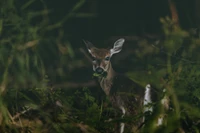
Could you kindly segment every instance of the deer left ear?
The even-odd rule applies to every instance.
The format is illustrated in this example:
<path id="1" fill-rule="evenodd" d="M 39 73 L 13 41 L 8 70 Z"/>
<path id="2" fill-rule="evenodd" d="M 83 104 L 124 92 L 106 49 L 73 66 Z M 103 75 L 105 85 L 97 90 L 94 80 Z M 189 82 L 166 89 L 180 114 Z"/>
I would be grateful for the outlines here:
<path id="1" fill-rule="evenodd" d="M 90 54 L 91 52 L 91 48 L 94 47 L 92 43 L 88 41 L 83 40 L 83 41 L 85 44 L 89 52 Z"/>
<path id="2" fill-rule="evenodd" d="M 122 39 L 118 39 L 114 44 L 114 46 L 111 50 L 110 48 L 111 55 L 116 54 L 114 53 L 119 53 L 122 49 L 122 47 L 125 41 L 125 39 L 121 38 Z"/>

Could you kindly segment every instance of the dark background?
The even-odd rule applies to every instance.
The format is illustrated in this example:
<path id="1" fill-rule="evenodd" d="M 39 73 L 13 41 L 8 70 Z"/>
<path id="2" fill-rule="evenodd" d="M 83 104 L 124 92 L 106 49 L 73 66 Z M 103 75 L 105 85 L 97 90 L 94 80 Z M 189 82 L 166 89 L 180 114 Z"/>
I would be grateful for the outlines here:
<path id="1" fill-rule="evenodd" d="M 37 11 L 44 8 L 42 4 L 50 11 L 49 16 L 49 23 L 52 24 L 58 21 L 63 19 L 73 8 L 77 3 L 82 2 L 81 6 L 76 10 L 72 16 L 63 23 L 62 28 L 67 35 L 69 39 L 73 40 L 87 39 L 92 41 L 97 42 L 110 38 L 112 36 L 127 36 L 136 35 L 142 36 L 146 34 L 160 34 L 162 31 L 160 20 L 161 17 L 172 16 L 169 7 L 169 1 L 167 0 L 129 0 L 84 0 L 80 1 L 76 0 L 56 0 L 58 1 L 49 0 L 39 1 L 39 0 L 32 3 L 30 9 Z M 179 17 L 180 24 L 182 28 L 186 29 L 199 27 L 199 0 L 173 0 L 175 3 Z M 20 5 L 26 1 L 24 0 L 16 3 Z M 52 35 L 56 36 L 59 33 L 55 32 Z M 80 16 L 80 13 L 88 14 Z"/>
<path id="2" fill-rule="evenodd" d="M 171 16 L 171 13 L 169 9 L 169 5 L 168 0 L 148 0 L 150 1 L 142 0 L 122 0 L 124 1 L 116 0 L 87 0 L 82 6 L 76 13 L 90 13 L 95 15 L 92 17 L 73 17 L 63 25 L 64 30 L 73 38 L 80 39 L 84 38 L 92 41 L 99 40 L 98 41 L 106 39 L 112 36 L 138 35 L 151 34 L 157 34 L 161 33 L 161 25 L 159 19 L 162 17 Z M 180 23 L 181 27 L 186 29 L 193 28 L 198 26 L 197 17 L 195 6 L 197 4 L 197 0 L 175 0 L 176 7 L 179 15 Z M 63 1 L 46 1 L 48 8 L 52 10 L 51 17 L 51 22 L 61 19 L 73 6 L 77 1 Z"/>

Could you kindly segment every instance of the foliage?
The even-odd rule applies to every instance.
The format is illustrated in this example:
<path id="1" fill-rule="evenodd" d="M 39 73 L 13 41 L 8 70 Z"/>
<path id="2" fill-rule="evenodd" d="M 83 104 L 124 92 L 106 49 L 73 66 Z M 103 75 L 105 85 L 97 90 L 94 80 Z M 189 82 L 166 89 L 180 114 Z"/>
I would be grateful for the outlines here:
<path id="1" fill-rule="evenodd" d="M 155 49 L 147 52 L 142 53 L 144 58 L 152 54 L 156 54 L 156 59 L 152 58 L 150 64 L 148 64 L 146 68 L 148 73 L 141 74 L 141 72 L 127 73 L 132 79 L 141 84 L 145 85 L 145 83 L 153 83 L 158 89 L 159 87 L 161 92 L 163 88 L 167 91 L 167 95 L 168 95 L 171 101 L 171 106 L 169 111 L 165 112 L 167 117 L 167 125 L 158 130 L 158 132 L 187 132 L 199 132 L 199 109 L 199 81 L 197 80 L 200 75 L 198 67 L 199 67 L 199 63 L 198 59 L 199 57 L 198 52 L 199 38 L 196 38 L 188 32 L 183 30 L 179 27 L 173 24 L 173 22 L 167 17 L 161 19 L 163 27 L 165 38 L 160 44 L 153 44 Z M 158 115 L 163 113 L 161 112 L 157 112 Z M 147 45 L 148 48 L 148 43 L 142 45 Z"/>

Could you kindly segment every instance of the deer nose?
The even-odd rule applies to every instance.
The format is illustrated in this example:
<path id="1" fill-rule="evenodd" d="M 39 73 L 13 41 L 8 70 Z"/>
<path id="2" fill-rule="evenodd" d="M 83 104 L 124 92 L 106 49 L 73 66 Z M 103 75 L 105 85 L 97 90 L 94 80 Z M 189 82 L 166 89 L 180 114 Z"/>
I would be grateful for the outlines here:
<path id="1" fill-rule="evenodd" d="M 96 70 L 97 75 L 98 74 L 102 74 L 104 70 L 102 68 L 98 67 Z"/>

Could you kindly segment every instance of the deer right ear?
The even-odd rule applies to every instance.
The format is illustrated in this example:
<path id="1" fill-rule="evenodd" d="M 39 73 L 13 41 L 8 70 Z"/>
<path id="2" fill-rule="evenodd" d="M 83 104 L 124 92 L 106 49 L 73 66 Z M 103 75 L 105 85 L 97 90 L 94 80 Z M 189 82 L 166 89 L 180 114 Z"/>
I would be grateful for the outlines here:
<path id="1" fill-rule="evenodd" d="M 88 41 L 83 40 L 83 41 L 85 44 L 90 54 L 91 54 L 91 48 L 94 47 L 92 43 Z"/>
<path id="2" fill-rule="evenodd" d="M 122 39 L 118 39 L 114 44 L 114 47 L 110 50 L 111 54 L 112 55 L 116 53 L 119 53 L 122 49 L 122 47 L 125 41 L 125 39 L 121 38 Z"/>

